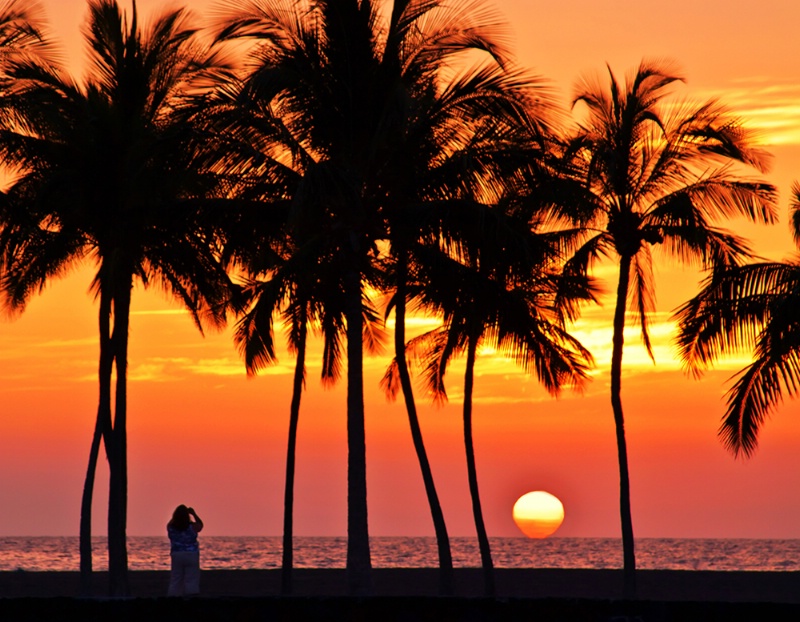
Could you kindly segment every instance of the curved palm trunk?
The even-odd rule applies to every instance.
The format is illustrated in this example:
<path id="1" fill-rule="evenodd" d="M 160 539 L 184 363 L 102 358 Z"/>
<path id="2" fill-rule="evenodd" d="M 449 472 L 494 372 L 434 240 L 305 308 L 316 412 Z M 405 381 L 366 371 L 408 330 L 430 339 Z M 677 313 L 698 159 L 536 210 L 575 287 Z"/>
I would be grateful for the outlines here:
<path id="1" fill-rule="evenodd" d="M 611 401 L 614 415 L 620 477 L 620 510 L 623 551 L 624 577 L 624 593 L 626 598 L 636 598 L 635 552 L 630 499 L 630 487 L 627 452 L 621 394 L 621 377 L 624 336 L 625 316 L 631 264 L 631 258 L 623 256 L 620 261 L 620 269 L 613 326 L 611 370 Z"/>
<path id="2" fill-rule="evenodd" d="M 91 518 L 95 477 L 103 426 L 101 422 L 102 414 L 99 407 L 96 422 L 90 449 L 89 460 L 85 477 L 81 502 L 79 536 L 80 578 L 80 595 L 87 598 L 93 594 L 92 574 L 93 570 L 92 555 L 92 533 Z"/>
<path id="3" fill-rule="evenodd" d="M 485 595 L 491 597 L 495 596 L 495 585 L 493 567 L 490 546 L 483 518 L 479 492 L 472 434 L 472 397 L 474 382 L 474 368 L 477 346 L 477 339 L 469 338 L 464 386 L 463 420 L 465 449 L 466 453 L 469 487 L 472 503 L 473 514 L 478 540 L 484 577 Z"/>
<path id="4" fill-rule="evenodd" d="M 292 576 L 293 566 L 293 500 L 296 454 L 296 443 L 301 399 L 304 383 L 307 328 L 306 319 L 303 318 L 300 328 L 299 340 L 293 382 L 293 390 L 290 411 L 290 420 L 287 451 L 284 502 L 283 537 L 281 588 L 281 595 L 290 595 L 293 590 Z"/>
<path id="5" fill-rule="evenodd" d="M 395 314 L 396 321 L 394 338 L 395 344 L 395 356 L 414 446 L 420 467 L 436 535 L 439 560 L 440 582 L 439 590 L 441 595 L 452 595 L 454 587 L 453 566 L 449 538 L 441 506 L 435 486 L 431 469 L 424 443 L 417 413 L 407 361 L 405 355 L 405 318 L 406 310 L 405 287 L 405 266 L 403 262 L 398 278 Z"/>
<path id="6" fill-rule="evenodd" d="M 92 511 L 94 486 L 101 439 L 109 441 L 108 436 L 110 428 L 111 406 L 111 378 L 114 357 L 110 337 L 110 322 L 111 300 L 107 292 L 101 290 L 99 318 L 100 351 L 98 377 L 99 381 L 99 402 L 81 501 L 79 539 L 80 573 L 80 595 L 91 596 L 93 592 L 92 577 L 93 566 L 92 557 Z"/>
<path id="7" fill-rule="evenodd" d="M 347 355 L 348 360 L 347 385 L 348 489 L 348 510 L 347 527 L 348 543 L 346 567 L 349 592 L 353 595 L 368 595 L 371 591 L 371 565 L 368 523 L 366 467 L 365 422 L 363 387 L 363 324 L 360 273 L 352 268 L 345 277 L 346 294 L 348 298 L 348 308 L 346 313 Z"/>
<path id="8" fill-rule="evenodd" d="M 126 430 L 127 408 L 126 404 L 127 390 L 127 359 L 131 286 L 130 281 L 120 286 L 114 298 L 114 329 L 112 337 L 114 348 L 116 379 L 115 410 L 113 428 L 111 436 L 113 450 L 109 458 L 110 474 L 108 528 L 108 542 L 110 593 L 113 596 L 129 596 L 126 535 L 127 507 L 127 435 Z"/>

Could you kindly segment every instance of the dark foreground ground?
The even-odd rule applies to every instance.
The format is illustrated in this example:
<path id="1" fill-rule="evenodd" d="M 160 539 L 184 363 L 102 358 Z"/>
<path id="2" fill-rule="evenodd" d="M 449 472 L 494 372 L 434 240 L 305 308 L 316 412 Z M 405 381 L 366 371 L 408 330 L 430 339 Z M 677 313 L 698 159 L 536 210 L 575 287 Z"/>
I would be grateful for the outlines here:
<path id="1" fill-rule="evenodd" d="M 0 622 L 46 620 L 183 621 L 289 621 L 294 620 L 408 622 L 558 621 L 671 622 L 750 620 L 800 622 L 800 572 L 759 572 L 639 571 L 639 601 L 623 601 L 621 571 L 606 570 L 497 569 L 497 598 L 490 599 L 482 597 L 482 576 L 479 569 L 456 569 L 456 596 L 437 597 L 438 573 L 432 569 L 375 569 L 373 596 L 366 598 L 346 597 L 346 576 L 343 570 L 300 569 L 295 571 L 295 594 L 290 597 L 278 597 L 280 576 L 278 570 L 226 571 L 203 571 L 201 597 L 187 600 L 164 598 L 169 573 L 158 571 L 131 572 L 132 599 L 105 599 L 106 573 L 95 573 L 95 598 L 78 598 L 78 575 L 66 572 L 0 572 Z"/>

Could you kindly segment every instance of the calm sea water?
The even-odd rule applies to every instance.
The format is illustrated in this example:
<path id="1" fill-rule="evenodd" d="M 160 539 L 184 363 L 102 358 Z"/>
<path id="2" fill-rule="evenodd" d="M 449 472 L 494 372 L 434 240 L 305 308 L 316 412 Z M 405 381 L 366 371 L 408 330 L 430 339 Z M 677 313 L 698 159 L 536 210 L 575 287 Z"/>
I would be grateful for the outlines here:
<path id="1" fill-rule="evenodd" d="M 800 571 L 800 540 L 728 539 L 638 539 L 637 544 L 637 566 L 644 569 L 790 571 Z M 619 568 L 622 564 L 621 545 L 618 539 L 590 538 L 553 538 L 542 540 L 520 538 L 492 538 L 493 559 L 497 567 L 514 568 Z M 37 571 L 78 571 L 78 537 L 2 537 L 0 541 L 0 571 L 16 570 Z M 258 569 L 279 567 L 281 560 L 281 537 L 201 537 L 201 566 L 206 569 Z M 379 537 L 371 539 L 373 567 L 437 567 L 436 541 L 431 537 Z M 298 537 L 295 541 L 295 563 L 297 567 L 344 568 L 346 559 L 346 538 Z M 169 545 L 166 537 L 129 537 L 129 567 L 133 570 L 167 570 L 169 566 Z M 475 538 L 453 538 L 451 543 L 455 567 L 479 567 L 480 559 Z M 104 538 L 94 538 L 95 569 L 106 569 L 107 561 Z"/>

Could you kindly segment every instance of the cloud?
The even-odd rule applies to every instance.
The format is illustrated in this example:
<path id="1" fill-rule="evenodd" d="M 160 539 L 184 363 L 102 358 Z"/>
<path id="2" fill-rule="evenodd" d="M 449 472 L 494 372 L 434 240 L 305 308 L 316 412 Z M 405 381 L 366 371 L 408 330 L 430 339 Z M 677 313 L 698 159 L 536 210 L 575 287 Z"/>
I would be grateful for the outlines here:
<path id="1" fill-rule="evenodd" d="M 244 363 L 240 359 L 225 357 L 196 359 L 187 357 L 161 358 L 154 357 L 146 359 L 142 362 L 133 366 L 129 373 L 129 380 L 143 382 L 163 382 L 178 381 L 188 376 L 242 377 L 246 375 Z M 289 365 L 278 364 L 262 369 L 258 375 L 290 375 L 294 372 L 293 361 Z"/>
<path id="2" fill-rule="evenodd" d="M 495 395 L 473 396 L 473 404 L 485 406 L 542 403 L 552 401 L 554 398 L 548 394 L 532 396 L 516 396 L 495 394 Z"/>
<path id="3" fill-rule="evenodd" d="M 774 78 L 765 76 L 752 76 L 731 81 L 731 86 L 724 89 L 704 92 L 705 96 L 718 98 L 737 115 L 746 120 L 747 126 L 756 131 L 760 142 L 771 145 L 800 145 L 800 84 L 796 81 L 775 82 Z"/>
<path id="4" fill-rule="evenodd" d="M 188 372 L 200 375 L 227 376 L 243 376 L 246 374 L 245 365 L 243 361 L 239 359 L 225 358 L 218 358 L 216 359 L 201 359 L 192 363 L 185 368 Z M 261 376 L 268 375 L 290 375 L 294 373 L 294 362 L 288 365 L 278 363 L 262 369 L 257 373 Z"/>
<path id="5" fill-rule="evenodd" d="M 641 328 L 636 322 L 636 313 L 629 313 L 624 335 L 625 341 L 623 356 L 623 374 L 628 376 L 643 372 L 683 371 L 684 367 L 674 343 L 677 328 L 671 312 L 661 311 L 650 314 L 648 327 L 655 363 L 648 355 L 641 338 Z M 590 351 L 595 359 L 595 367 L 590 372 L 591 377 L 599 378 L 608 375 L 611 361 L 613 328 L 612 323 L 613 307 L 588 307 L 581 317 L 568 331 Z M 534 375 L 525 373 L 514 361 L 491 348 L 485 347 L 479 350 L 475 371 L 476 382 L 490 382 L 518 378 L 523 382 Z M 745 352 L 723 358 L 714 365 L 714 369 L 739 371 L 753 360 L 749 353 Z M 448 371 L 448 390 L 455 389 L 463 377 L 463 357 L 454 361 Z M 385 367 L 385 362 L 378 357 L 375 362 L 381 361 Z"/>
<path id="6" fill-rule="evenodd" d="M 641 328 L 636 322 L 636 314 L 629 312 L 624 334 L 623 371 L 641 369 L 662 371 L 683 369 L 674 340 L 677 333 L 677 327 L 670 312 L 660 312 L 651 313 L 648 328 L 655 364 L 647 353 L 641 338 Z M 570 331 L 594 356 L 598 372 L 605 373 L 610 367 L 613 330 L 610 311 L 600 308 L 595 308 L 587 311 Z M 740 369 L 753 361 L 748 352 L 723 357 L 714 368 L 719 369 Z"/>
<path id="7" fill-rule="evenodd" d="M 245 372 L 243 363 L 237 359 L 218 358 L 214 359 L 195 359 L 187 357 L 161 358 L 157 357 L 151 357 L 133 366 L 128 374 L 131 381 L 146 382 L 167 382 L 180 380 L 188 375 L 219 376 L 243 376 Z"/>

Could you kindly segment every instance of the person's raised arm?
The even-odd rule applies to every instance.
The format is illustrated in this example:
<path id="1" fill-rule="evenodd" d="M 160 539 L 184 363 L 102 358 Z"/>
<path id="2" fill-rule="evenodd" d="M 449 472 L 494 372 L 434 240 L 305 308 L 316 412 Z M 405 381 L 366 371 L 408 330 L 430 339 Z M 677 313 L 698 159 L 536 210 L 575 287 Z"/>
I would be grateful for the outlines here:
<path id="1" fill-rule="evenodd" d="M 199 533 L 203 528 L 203 523 L 202 521 L 193 508 L 187 508 L 190 515 L 195 519 L 193 524 L 195 531 Z"/>

